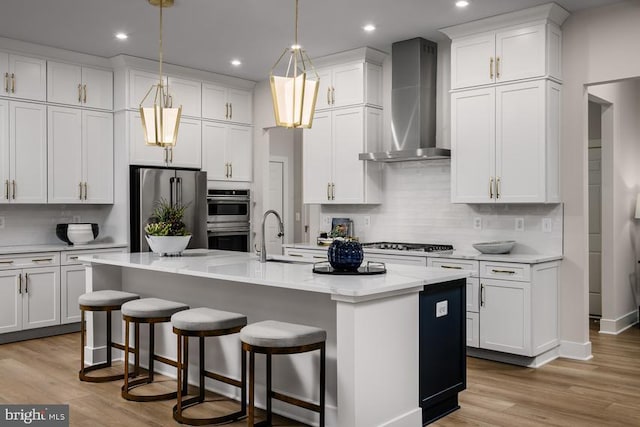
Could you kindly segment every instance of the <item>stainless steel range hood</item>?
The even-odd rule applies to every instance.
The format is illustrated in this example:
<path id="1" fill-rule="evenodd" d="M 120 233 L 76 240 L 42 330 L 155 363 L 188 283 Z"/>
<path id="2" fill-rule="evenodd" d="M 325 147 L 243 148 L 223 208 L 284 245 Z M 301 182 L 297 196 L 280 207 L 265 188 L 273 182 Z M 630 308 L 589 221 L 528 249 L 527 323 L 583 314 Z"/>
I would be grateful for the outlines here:
<path id="1" fill-rule="evenodd" d="M 367 161 L 390 162 L 450 158 L 450 150 L 436 147 L 436 85 L 437 63 L 437 44 L 422 38 L 416 38 L 392 44 L 392 147 L 389 151 L 370 153 L 361 153 L 358 159 Z"/>

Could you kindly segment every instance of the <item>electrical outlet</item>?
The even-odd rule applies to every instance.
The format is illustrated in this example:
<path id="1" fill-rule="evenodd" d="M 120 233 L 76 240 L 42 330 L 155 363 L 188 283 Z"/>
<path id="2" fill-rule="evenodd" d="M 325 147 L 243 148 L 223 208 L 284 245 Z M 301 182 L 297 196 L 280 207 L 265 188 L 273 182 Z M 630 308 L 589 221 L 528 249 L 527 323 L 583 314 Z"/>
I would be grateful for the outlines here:
<path id="1" fill-rule="evenodd" d="M 448 313 L 448 302 L 449 301 L 445 300 L 436 303 L 436 318 L 442 317 L 447 315 Z"/>
<path id="2" fill-rule="evenodd" d="M 299 222 L 301 220 L 301 216 L 300 212 L 295 212 L 295 221 Z"/>
<path id="3" fill-rule="evenodd" d="M 542 223 L 542 231 L 548 233 L 552 232 L 553 226 L 553 224 L 551 218 L 543 218 Z"/>
<path id="4" fill-rule="evenodd" d="M 4 216 L 0 216 L 0 229 L 4 229 L 5 227 L 5 218 Z"/>
<path id="5" fill-rule="evenodd" d="M 363 226 L 365 227 L 369 227 L 370 225 L 371 220 L 370 216 L 364 216 L 363 219 Z"/>
<path id="6" fill-rule="evenodd" d="M 72 217 L 72 222 L 75 223 L 80 223 L 81 221 L 81 217 L 77 215 L 76 215 Z"/>
<path id="7" fill-rule="evenodd" d="M 515 231 L 525 231 L 524 218 L 516 218 L 515 221 Z"/>
<path id="8" fill-rule="evenodd" d="M 480 217 L 474 217 L 473 220 L 473 228 L 477 230 L 481 230 L 482 228 L 482 218 Z"/>

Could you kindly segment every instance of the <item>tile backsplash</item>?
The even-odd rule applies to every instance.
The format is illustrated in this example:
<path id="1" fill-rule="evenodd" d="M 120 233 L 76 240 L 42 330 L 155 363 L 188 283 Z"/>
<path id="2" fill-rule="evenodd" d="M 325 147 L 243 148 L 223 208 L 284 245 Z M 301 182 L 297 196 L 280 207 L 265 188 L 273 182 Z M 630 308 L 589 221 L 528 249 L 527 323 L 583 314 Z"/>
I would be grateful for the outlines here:
<path id="1" fill-rule="evenodd" d="M 383 174 L 383 203 L 379 205 L 331 205 L 313 206 L 311 210 L 311 235 L 314 240 L 318 232 L 330 230 L 325 221 L 333 217 L 349 217 L 353 219 L 355 232 L 362 242 L 379 241 L 450 243 L 459 251 L 473 250 L 471 243 L 498 240 L 513 240 L 517 243 L 512 253 L 563 253 L 563 204 L 451 204 L 450 199 L 450 160 L 434 160 L 385 164 Z M 516 222 L 523 222 L 523 229 L 516 230 Z M 551 226 L 549 231 L 543 231 L 543 222 Z M 479 219 L 480 229 L 474 228 Z M 369 226 L 365 225 L 368 216 Z"/>
<path id="2" fill-rule="evenodd" d="M 17 205 L 0 205 L 0 217 L 4 217 L 4 228 L 0 228 L 0 246 L 44 244 L 62 244 L 63 242 L 56 237 L 55 232 L 56 224 L 75 222 L 74 219 L 80 219 L 76 222 L 85 222 L 98 223 L 101 228 L 97 240 L 108 241 L 114 230 L 109 230 L 102 226 L 113 206 L 93 205 Z"/>

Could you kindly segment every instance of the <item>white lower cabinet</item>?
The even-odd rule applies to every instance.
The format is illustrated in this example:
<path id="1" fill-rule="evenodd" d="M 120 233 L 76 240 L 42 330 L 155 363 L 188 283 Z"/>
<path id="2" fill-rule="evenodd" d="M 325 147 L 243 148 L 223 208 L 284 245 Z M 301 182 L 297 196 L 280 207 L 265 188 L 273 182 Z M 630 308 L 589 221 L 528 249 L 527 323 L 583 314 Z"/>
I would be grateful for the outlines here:
<path id="1" fill-rule="evenodd" d="M 21 270 L 9 270 L 0 272 L 0 333 L 14 332 L 20 330 L 22 326 L 22 297 L 19 280 L 21 280 Z"/>
<path id="2" fill-rule="evenodd" d="M 48 267 L 27 269 L 23 270 L 23 286 L 22 291 L 23 313 L 23 320 L 22 329 L 29 329 L 56 325 L 60 324 L 60 269 L 57 267 Z"/>
<path id="3" fill-rule="evenodd" d="M 78 297 L 86 292 L 85 266 L 81 265 L 75 265 L 71 266 L 61 266 L 61 323 L 65 324 L 69 323 L 80 322 L 81 317 L 78 302 Z"/>
<path id="4" fill-rule="evenodd" d="M 466 312 L 466 346 L 471 347 L 478 348 L 480 342 L 479 338 L 480 332 L 479 313 L 475 312 Z"/>

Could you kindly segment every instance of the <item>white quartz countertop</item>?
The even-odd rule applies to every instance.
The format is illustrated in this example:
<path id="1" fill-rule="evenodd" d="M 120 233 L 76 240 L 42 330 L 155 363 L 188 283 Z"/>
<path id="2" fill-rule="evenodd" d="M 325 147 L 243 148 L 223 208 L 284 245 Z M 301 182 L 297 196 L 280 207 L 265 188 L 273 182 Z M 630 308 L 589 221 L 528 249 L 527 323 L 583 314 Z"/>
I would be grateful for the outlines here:
<path id="1" fill-rule="evenodd" d="M 62 243 L 58 244 L 25 245 L 5 246 L 0 246 L 0 255 L 5 255 L 23 253 L 50 252 L 89 250 L 99 249 L 120 248 L 127 247 L 127 243 L 102 243 L 98 242 L 96 243 L 90 243 L 83 245 L 70 245 Z"/>
<path id="2" fill-rule="evenodd" d="M 80 256 L 79 260 L 86 262 L 185 275 L 222 280 L 329 294 L 333 297 L 361 298 L 382 296 L 386 294 L 416 291 L 427 285 L 469 277 L 469 272 L 455 272 L 418 266 L 387 264 L 387 273 L 376 275 L 329 275 L 312 273 L 312 263 L 301 262 L 300 258 L 279 256 L 274 258 L 293 263 L 277 262 L 260 263 L 256 254 L 214 250 L 187 250 L 182 257 L 160 257 L 151 253 L 126 253 Z"/>
<path id="3" fill-rule="evenodd" d="M 560 254 L 501 254 L 495 255 L 483 254 L 477 251 L 455 251 L 440 253 L 416 251 L 404 251 L 383 249 L 363 248 L 365 253 L 372 253 L 386 255 L 396 255 L 422 257 L 431 257 L 472 260 L 486 261 L 507 262 L 534 264 L 559 260 L 564 257 Z M 284 247 L 295 249 L 317 250 L 318 251 L 322 250 L 326 251 L 329 247 L 309 244 L 285 244 Z"/>

